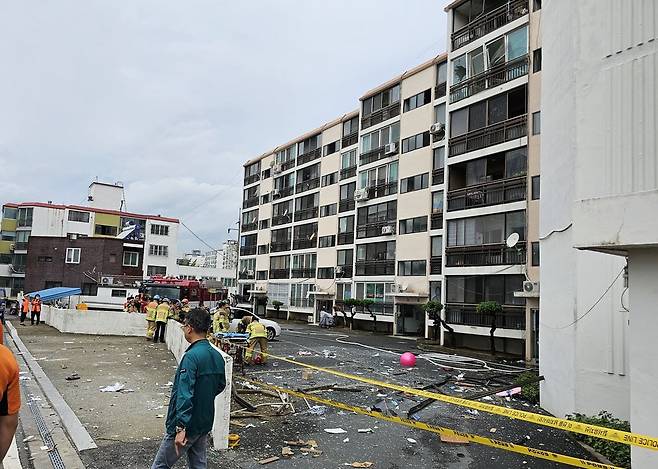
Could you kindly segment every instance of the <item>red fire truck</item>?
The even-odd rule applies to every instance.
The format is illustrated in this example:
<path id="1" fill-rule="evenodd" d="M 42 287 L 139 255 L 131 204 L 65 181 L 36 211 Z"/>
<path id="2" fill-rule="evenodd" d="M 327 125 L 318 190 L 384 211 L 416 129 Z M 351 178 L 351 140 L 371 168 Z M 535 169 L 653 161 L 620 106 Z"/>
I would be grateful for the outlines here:
<path id="1" fill-rule="evenodd" d="M 182 300 L 186 297 L 192 305 L 197 305 L 201 300 L 207 307 L 215 306 L 217 302 L 227 298 L 227 289 L 222 286 L 219 282 L 213 281 L 203 281 L 182 279 L 158 276 L 154 276 L 144 282 L 143 286 L 145 293 L 151 297 L 158 295 L 162 298 L 167 298 L 173 300 Z"/>

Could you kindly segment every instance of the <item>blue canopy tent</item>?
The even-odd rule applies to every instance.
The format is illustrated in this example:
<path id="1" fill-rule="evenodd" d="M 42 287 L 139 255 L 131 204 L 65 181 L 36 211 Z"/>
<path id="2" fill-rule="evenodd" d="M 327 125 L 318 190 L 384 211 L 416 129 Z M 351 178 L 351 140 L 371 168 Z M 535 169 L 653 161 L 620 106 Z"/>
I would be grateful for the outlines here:
<path id="1" fill-rule="evenodd" d="M 54 287 L 56 288 L 51 288 L 37 291 L 26 294 L 32 298 L 33 298 L 38 294 L 42 302 L 47 302 L 54 301 L 59 299 L 76 295 L 81 295 L 81 288 L 59 287 Z"/>

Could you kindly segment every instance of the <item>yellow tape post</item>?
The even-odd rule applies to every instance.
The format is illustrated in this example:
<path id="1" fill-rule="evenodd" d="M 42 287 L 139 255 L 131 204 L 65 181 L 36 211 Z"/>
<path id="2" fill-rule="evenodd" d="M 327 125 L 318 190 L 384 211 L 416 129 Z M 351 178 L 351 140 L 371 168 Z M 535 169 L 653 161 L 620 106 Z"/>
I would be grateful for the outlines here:
<path id="1" fill-rule="evenodd" d="M 251 383 L 299 398 L 312 401 L 351 412 L 402 425 L 408 427 L 441 435 L 458 437 L 474 443 L 521 454 L 525 456 L 543 459 L 582 468 L 613 469 L 621 469 L 618 467 L 539 449 L 532 448 L 474 434 L 462 432 L 447 428 L 416 421 L 395 416 L 389 416 L 359 407 L 301 392 L 291 390 L 259 381 L 246 378 L 241 378 Z"/>
<path id="2" fill-rule="evenodd" d="M 267 353 L 262 353 L 268 357 L 336 376 L 380 387 L 394 390 L 408 394 L 448 403 L 514 419 L 521 420 L 545 426 L 635 446 L 658 451 L 658 438 L 650 436 L 608 428 L 530 412 L 521 410 L 513 409 L 424 390 L 416 389 L 396 384 L 376 380 L 317 366 Z"/>

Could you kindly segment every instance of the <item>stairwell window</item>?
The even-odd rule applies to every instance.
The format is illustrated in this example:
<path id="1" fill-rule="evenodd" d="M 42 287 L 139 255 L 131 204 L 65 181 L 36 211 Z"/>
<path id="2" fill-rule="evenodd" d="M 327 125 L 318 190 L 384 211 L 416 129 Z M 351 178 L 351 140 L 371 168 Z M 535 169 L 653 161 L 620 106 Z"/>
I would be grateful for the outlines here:
<path id="1" fill-rule="evenodd" d="M 80 260 L 81 248 L 67 248 L 66 253 L 65 263 L 70 264 L 79 264 Z"/>
<path id="2" fill-rule="evenodd" d="M 150 246 L 149 244 L 149 255 L 154 256 L 160 256 L 164 257 L 168 256 L 168 246 L 164 245 L 155 245 L 151 244 Z"/>
<path id="3" fill-rule="evenodd" d="M 137 252 L 133 252 L 127 251 L 123 253 L 123 266 L 132 267 L 137 267 L 139 262 L 139 253 Z"/>

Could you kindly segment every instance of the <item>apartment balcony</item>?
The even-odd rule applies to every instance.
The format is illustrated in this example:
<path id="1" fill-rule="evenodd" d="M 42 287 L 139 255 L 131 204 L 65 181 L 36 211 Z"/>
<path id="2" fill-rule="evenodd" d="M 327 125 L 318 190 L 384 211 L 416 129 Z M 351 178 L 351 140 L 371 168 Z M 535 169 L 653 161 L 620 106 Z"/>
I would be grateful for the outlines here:
<path id="1" fill-rule="evenodd" d="M 434 90 L 435 92 L 434 99 L 438 99 L 445 96 L 446 94 L 447 88 L 447 84 L 448 83 L 444 82 L 435 86 Z"/>
<path id="2" fill-rule="evenodd" d="M 494 318 L 490 315 L 477 313 L 476 309 L 476 305 L 466 305 L 448 304 L 445 309 L 446 315 L 446 321 L 448 324 L 486 327 L 491 327 Z M 497 328 L 519 330 L 525 330 L 526 326 L 525 316 L 525 312 L 523 308 L 507 307 L 503 307 L 503 313 L 495 315 L 495 323 Z"/>
<path id="3" fill-rule="evenodd" d="M 513 178 L 471 186 L 461 189 L 450 191 L 447 194 L 447 211 L 463 210 L 477 207 L 481 207 L 521 201 L 526 199 L 526 176 Z"/>
<path id="4" fill-rule="evenodd" d="M 290 306 L 292 307 L 303 308 L 310 308 L 314 307 L 315 298 L 313 297 L 308 298 L 304 297 L 291 297 L 290 300 Z"/>
<path id="5" fill-rule="evenodd" d="M 372 113 L 365 117 L 361 118 L 361 128 L 362 130 L 385 121 L 394 117 L 398 116 L 400 113 L 400 101 L 391 104 L 386 107 Z"/>
<path id="6" fill-rule="evenodd" d="M 335 276 L 337 279 L 340 278 L 352 278 L 353 274 L 353 269 L 352 265 L 344 265 L 340 266 L 337 266 L 336 269 Z M 341 272 L 338 271 L 338 269 L 341 269 Z"/>
<path id="7" fill-rule="evenodd" d="M 394 315 L 394 303 L 390 302 L 377 302 L 369 306 L 371 312 L 375 314 L 380 315 L 390 316 Z"/>
<path id="8" fill-rule="evenodd" d="M 257 222 L 241 224 L 243 225 L 241 227 L 241 232 L 246 232 L 253 231 L 258 229 L 258 222 L 256 221 Z"/>
<path id="9" fill-rule="evenodd" d="M 279 188 L 275 188 L 272 193 L 272 199 L 274 200 L 287 197 L 292 195 L 294 190 L 294 186 L 288 186 L 290 187 Z"/>
<path id="10" fill-rule="evenodd" d="M 358 132 L 354 132 L 344 137 L 343 136 L 341 144 L 341 148 L 345 148 L 348 146 L 356 144 L 358 141 Z"/>
<path id="11" fill-rule="evenodd" d="M 249 271 L 242 271 L 244 272 L 239 272 L 238 278 L 241 280 L 253 280 L 254 278 L 254 274 L 252 270 L 250 274 Z"/>
<path id="12" fill-rule="evenodd" d="M 339 213 L 350 211 L 355 209 L 355 203 L 354 199 L 345 199 L 339 201 Z"/>
<path id="13" fill-rule="evenodd" d="M 264 254 L 268 254 L 269 252 L 269 245 L 267 244 L 263 244 L 265 245 L 259 245 L 257 248 L 257 254 L 261 255 Z"/>
<path id="14" fill-rule="evenodd" d="M 312 239 L 305 238 L 295 239 L 293 241 L 293 248 L 294 250 L 316 248 L 317 246 L 317 236 Z"/>
<path id="15" fill-rule="evenodd" d="M 317 177 L 297 184 L 296 187 L 296 192 L 297 194 L 310 190 L 317 188 L 320 186 L 320 177 Z"/>
<path id="16" fill-rule="evenodd" d="M 434 230 L 435 229 L 442 229 L 443 227 L 443 214 L 442 210 L 437 212 L 433 212 L 431 215 L 430 220 L 430 229 Z"/>
<path id="17" fill-rule="evenodd" d="M 318 148 L 316 149 L 298 156 L 297 159 L 297 165 L 301 165 L 320 158 L 322 154 L 322 148 Z"/>
<path id="18" fill-rule="evenodd" d="M 289 215 L 276 215 L 278 216 L 273 216 L 271 220 L 271 226 L 277 226 L 290 223 L 293 221 L 291 216 Z"/>
<path id="19" fill-rule="evenodd" d="M 351 166 L 340 170 L 340 180 L 347 179 L 356 176 L 357 166 Z"/>
<path id="20" fill-rule="evenodd" d="M 259 198 L 260 197 L 256 196 L 244 200 L 243 203 L 243 209 L 245 209 L 256 206 L 259 204 Z"/>
<path id="21" fill-rule="evenodd" d="M 291 278 L 315 278 L 316 274 L 316 269 L 312 268 L 308 269 L 309 268 L 297 269 L 293 268 L 291 272 Z"/>
<path id="22" fill-rule="evenodd" d="M 295 159 L 292 159 L 281 163 L 281 172 L 283 172 L 295 167 L 296 161 Z"/>
<path id="23" fill-rule="evenodd" d="M 395 260 L 366 260 L 364 261 L 356 261 L 355 265 L 356 269 L 355 276 L 367 276 L 390 275 L 395 275 Z"/>
<path id="24" fill-rule="evenodd" d="M 318 214 L 319 208 L 317 207 L 312 207 L 312 208 L 300 210 L 294 212 L 294 218 L 295 222 L 300 221 L 316 218 L 318 218 Z"/>
<path id="25" fill-rule="evenodd" d="M 450 90 L 450 102 L 454 103 L 472 96 L 480 92 L 500 85 L 528 74 L 529 57 L 526 55 L 496 66 L 484 72 L 474 76 L 451 87 Z"/>
<path id="26" fill-rule="evenodd" d="M 395 142 L 394 148 L 387 145 L 379 147 L 368 152 L 363 153 L 359 155 L 360 165 L 364 165 L 387 158 L 393 156 L 397 155 L 399 152 L 399 145 Z M 386 151 L 388 147 L 389 151 Z"/>
<path id="27" fill-rule="evenodd" d="M 339 233 L 338 235 L 337 244 L 340 245 L 349 244 L 353 244 L 354 242 L 354 232 L 347 232 L 345 233 Z"/>
<path id="28" fill-rule="evenodd" d="M 445 174 L 445 168 L 440 168 L 432 171 L 432 185 L 436 185 L 445 183 L 444 182 Z"/>
<path id="29" fill-rule="evenodd" d="M 431 257 L 430 260 L 430 275 L 440 275 L 442 272 L 442 257 Z"/>
<path id="30" fill-rule="evenodd" d="M 368 199 L 375 199 L 381 197 L 390 195 L 397 194 L 398 190 L 398 181 L 393 182 L 385 183 L 378 184 L 374 186 L 368 187 Z"/>
<path id="31" fill-rule="evenodd" d="M 270 252 L 272 253 L 276 252 L 289 251 L 291 250 L 291 242 L 289 239 L 288 241 L 280 242 L 274 242 L 270 243 Z"/>
<path id="32" fill-rule="evenodd" d="M 254 183 L 260 180 L 260 174 L 253 174 L 255 175 L 251 175 L 244 178 L 244 185 L 246 186 Z"/>
<path id="33" fill-rule="evenodd" d="M 288 269 L 270 269 L 269 272 L 269 279 L 286 279 L 290 278 L 290 270 Z"/>
<path id="34" fill-rule="evenodd" d="M 13 273 L 24 274 L 26 271 L 26 265 L 12 264 L 10 264 L 10 271 Z"/>
<path id="35" fill-rule="evenodd" d="M 257 246 L 255 245 L 250 245 L 248 246 L 242 246 L 240 249 L 240 256 L 246 256 L 255 255 L 256 253 Z"/>
<path id="36" fill-rule="evenodd" d="M 494 266 L 501 265 L 521 265 L 526 263 L 526 242 L 519 242 L 515 247 L 510 248 L 505 244 L 490 244 L 478 246 L 458 247 L 454 247 L 446 248 L 445 252 L 446 258 L 446 267 Z"/>
<path id="37" fill-rule="evenodd" d="M 523 137 L 527 135 L 527 114 L 524 114 L 483 128 L 466 133 L 466 134 L 451 138 L 449 141 L 449 157 L 460 155 L 469 152 Z"/>
<path id="38" fill-rule="evenodd" d="M 28 242 L 16 242 L 14 248 L 16 251 L 27 250 L 28 246 Z"/>
<path id="39" fill-rule="evenodd" d="M 395 235 L 396 231 L 396 220 L 395 219 L 391 220 L 387 220 L 374 222 L 361 225 L 357 225 L 356 231 L 357 235 L 357 238 L 367 238 L 381 236 L 391 235 Z"/>
<path id="40" fill-rule="evenodd" d="M 528 12 L 528 0 L 510 0 L 499 7 L 485 13 L 458 30 L 451 34 L 452 52 L 473 41 L 486 35 L 527 14 Z"/>

